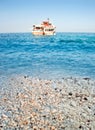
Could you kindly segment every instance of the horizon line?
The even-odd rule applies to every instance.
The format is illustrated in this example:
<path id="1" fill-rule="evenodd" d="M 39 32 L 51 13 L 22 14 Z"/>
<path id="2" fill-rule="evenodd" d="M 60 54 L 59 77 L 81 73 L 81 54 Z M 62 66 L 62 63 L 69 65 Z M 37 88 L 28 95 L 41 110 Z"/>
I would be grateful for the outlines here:
<path id="1" fill-rule="evenodd" d="M 67 31 L 69 32 L 65 31 L 66 32 L 62 31 L 59 31 L 55 33 L 95 33 L 95 32 L 90 32 L 80 31 L 78 32 L 74 31 L 76 32 L 72 31 Z M 13 33 L 31 33 L 33 32 L 22 31 L 20 32 L 0 32 L 0 34 Z"/>

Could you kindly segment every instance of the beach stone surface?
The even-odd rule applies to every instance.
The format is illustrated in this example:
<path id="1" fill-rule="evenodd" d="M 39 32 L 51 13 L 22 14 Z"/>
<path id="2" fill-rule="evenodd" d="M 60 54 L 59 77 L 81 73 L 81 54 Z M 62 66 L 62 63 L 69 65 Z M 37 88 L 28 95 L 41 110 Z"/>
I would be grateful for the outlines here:
<path id="1" fill-rule="evenodd" d="M 0 130 L 95 130 L 95 80 L 94 80 L 87 78 L 66 78 L 53 80 L 49 80 L 37 78 L 35 78 L 27 76 L 21 76 L 17 75 L 19 76 L 15 76 L 9 77 L 4 83 L 3 81 L 0 85 Z"/>

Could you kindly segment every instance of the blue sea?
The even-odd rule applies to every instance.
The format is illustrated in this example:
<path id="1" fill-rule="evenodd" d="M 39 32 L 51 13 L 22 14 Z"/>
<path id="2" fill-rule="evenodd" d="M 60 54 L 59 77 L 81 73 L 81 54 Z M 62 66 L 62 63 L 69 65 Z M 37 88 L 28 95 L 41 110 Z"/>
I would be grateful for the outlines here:
<path id="1" fill-rule="evenodd" d="M 0 36 L 0 75 L 1 77 L 15 75 L 29 75 L 29 76 L 42 78 L 51 79 L 61 78 L 68 77 L 87 77 L 95 79 L 95 33 L 57 33 L 56 35 L 52 36 L 34 36 L 30 33 L 1 33 Z"/>

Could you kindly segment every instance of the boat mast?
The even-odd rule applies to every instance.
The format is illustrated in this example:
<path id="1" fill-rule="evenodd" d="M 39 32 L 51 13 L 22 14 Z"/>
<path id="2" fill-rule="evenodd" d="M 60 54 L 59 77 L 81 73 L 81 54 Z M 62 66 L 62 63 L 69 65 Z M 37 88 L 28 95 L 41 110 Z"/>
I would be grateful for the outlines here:
<path id="1" fill-rule="evenodd" d="M 47 18 L 48 23 L 49 22 L 49 18 Z"/>

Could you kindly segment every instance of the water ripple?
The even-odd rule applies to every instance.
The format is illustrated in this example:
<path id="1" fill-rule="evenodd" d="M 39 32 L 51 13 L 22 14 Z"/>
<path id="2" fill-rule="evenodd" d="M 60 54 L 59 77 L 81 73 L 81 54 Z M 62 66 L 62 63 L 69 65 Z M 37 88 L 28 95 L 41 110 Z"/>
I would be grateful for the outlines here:
<path id="1" fill-rule="evenodd" d="M 0 34 L 0 75 L 7 75 L 19 73 L 19 74 L 23 73 L 28 74 L 34 76 L 54 78 L 59 77 L 70 76 L 87 76 L 93 78 L 95 78 L 95 34 L 93 33 L 58 33 L 54 36 L 34 36 L 30 33 L 7 33 L 5 34 Z"/>

